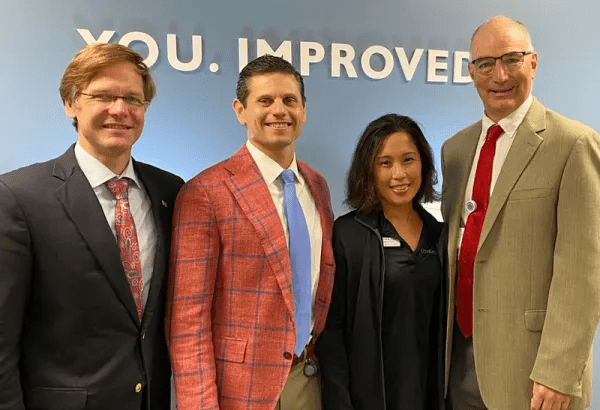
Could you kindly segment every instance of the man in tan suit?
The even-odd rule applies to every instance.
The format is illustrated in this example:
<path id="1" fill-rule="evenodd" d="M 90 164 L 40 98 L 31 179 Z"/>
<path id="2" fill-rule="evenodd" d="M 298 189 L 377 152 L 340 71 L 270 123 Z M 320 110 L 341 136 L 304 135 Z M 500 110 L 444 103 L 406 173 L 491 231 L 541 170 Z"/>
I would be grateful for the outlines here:
<path id="1" fill-rule="evenodd" d="M 506 17 L 495 17 L 481 25 L 471 39 L 469 72 L 484 106 L 483 118 L 446 141 L 442 149 L 442 161 L 444 174 L 442 212 L 449 225 L 449 297 L 447 362 L 449 371 L 448 397 L 453 410 L 480 409 L 504 410 L 521 409 L 582 409 L 590 405 L 592 342 L 600 315 L 600 136 L 589 127 L 549 110 L 532 97 L 531 90 L 538 64 L 538 55 L 533 49 L 528 31 L 524 25 Z M 501 127 L 493 137 L 487 130 L 496 124 Z"/>

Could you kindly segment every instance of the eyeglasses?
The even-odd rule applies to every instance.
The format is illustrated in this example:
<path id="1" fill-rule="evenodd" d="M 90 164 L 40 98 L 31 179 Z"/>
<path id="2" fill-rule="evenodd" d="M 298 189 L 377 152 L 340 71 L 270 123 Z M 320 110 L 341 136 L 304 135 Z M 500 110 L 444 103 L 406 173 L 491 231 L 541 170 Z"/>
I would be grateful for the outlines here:
<path id="1" fill-rule="evenodd" d="M 510 52 L 498 57 L 484 57 L 473 60 L 471 63 L 480 74 L 487 75 L 491 74 L 494 70 L 496 65 L 496 60 L 500 60 L 505 69 L 510 70 L 516 70 L 522 66 L 525 56 L 534 53 L 531 51 L 523 51 L 519 52 Z"/>
<path id="2" fill-rule="evenodd" d="M 131 95 L 125 95 L 125 96 L 109 94 L 102 93 L 96 94 L 91 94 L 80 92 L 79 94 L 83 95 L 87 97 L 92 101 L 99 104 L 106 105 L 110 105 L 117 101 L 119 98 L 122 99 L 125 104 L 126 105 L 131 108 L 142 108 L 146 109 L 149 105 L 150 101 L 139 99 L 141 98 Z"/>

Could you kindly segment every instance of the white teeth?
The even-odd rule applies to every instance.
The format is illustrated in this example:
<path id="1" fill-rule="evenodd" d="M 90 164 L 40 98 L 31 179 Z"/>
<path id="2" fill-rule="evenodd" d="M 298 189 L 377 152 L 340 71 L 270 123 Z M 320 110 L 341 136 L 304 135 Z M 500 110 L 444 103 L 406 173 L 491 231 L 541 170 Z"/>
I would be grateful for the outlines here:
<path id="1" fill-rule="evenodd" d="M 271 123 L 270 126 L 276 128 L 286 128 L 288 125 L 288 123 Z"/>
<path id="2" fill-rule="evenodd" d="M 396 192 L 402 192 L 408 190 L 409 186 L 410 185 L 400 185 L 402 186 L 397 186 L 391 187 L 392 190 Z"/>
<path id="3" fill-rule="evenodd" d="M 113 129 L 127 129 L 128 127 L 124 125 L 112 124 L 108 124 L 103 126 L 106 128 Z"/>

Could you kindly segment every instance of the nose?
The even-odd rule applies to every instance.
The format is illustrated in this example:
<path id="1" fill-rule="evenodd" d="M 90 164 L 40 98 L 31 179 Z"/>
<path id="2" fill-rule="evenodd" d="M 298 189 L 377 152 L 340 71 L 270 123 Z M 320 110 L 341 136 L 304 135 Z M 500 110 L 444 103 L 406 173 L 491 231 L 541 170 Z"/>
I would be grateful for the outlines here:
<path id="1" fill-rule="evenodd" d="M 406 170 L 404 166 L 400 163 L 395 162 L 392 168 L 392 178 L 395 179 L 401 179 L 405 177 L 406 175 Z"/>
<path id="2" fill-rule="evenodd" d="M 275 115 L 285 115 L 286 113 L 286 106 L 283 101 L 284 100 L 278 99 L 276 99 L 273 103 L 271 107 L 272 109 L 272 113 Z"/>
<path id="3" fill-rule="evenodd" d="M 116 97 L 114 101 L 110 104 L 108 112 L 112 115 L 119 116 L 126 115 L 128 112 L 128 108 L 124 101 L 121 97 Z"/>
<path id="4" fill-rule="evenodd" d="M 507 75 L 507 70 L 506 68 L 500 59 L 497 59 L 495 63 L 495 68 L 492 74 L 494 82 L 501 83 L 507 80 L 508 76 Z"/>

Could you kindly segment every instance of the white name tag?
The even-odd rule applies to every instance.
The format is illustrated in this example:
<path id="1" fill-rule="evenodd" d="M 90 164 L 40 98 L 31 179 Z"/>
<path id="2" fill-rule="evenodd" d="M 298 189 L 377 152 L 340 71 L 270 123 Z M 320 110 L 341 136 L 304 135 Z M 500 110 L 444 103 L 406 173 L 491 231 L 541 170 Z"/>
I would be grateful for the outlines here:
<path id="1" fill-rule="evenodd" d="M 401 247 L 401 242 L 397 239 L 388 237 L 384 237 L 382 238 L 383 242 L 383 246 L 386 247 Z"/>

